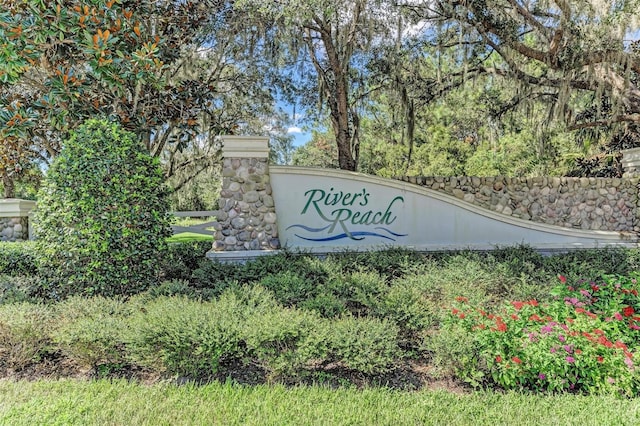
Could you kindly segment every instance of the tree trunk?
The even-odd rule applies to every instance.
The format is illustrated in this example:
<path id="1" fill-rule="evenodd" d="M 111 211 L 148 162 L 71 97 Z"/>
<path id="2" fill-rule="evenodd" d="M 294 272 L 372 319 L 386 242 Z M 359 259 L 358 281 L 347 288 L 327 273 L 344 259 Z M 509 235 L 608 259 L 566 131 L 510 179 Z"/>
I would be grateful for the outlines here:
<path id="1" fill-rule="evenodd" d="M 335 100 L 329 103 L 331 111 L 332 122 L 338 150 L 338 162 L 341 170 L 356 171 L 357 163 L 353 150 L 352 143 L 352 134 L 353 130 L 349 116 L 349 87 L 346 75 L 348 73 L 340 65 L 337 60 L 332 61 L 333 71 L 336 81 L 333 96 Z"/>
<path id="2" fill-rule="evenodd" d="M 4 194 L 4 198 L 15 198 L 15 187 L 13 179 L 7 174 L 3 172 L 2 178 L 3 190 Z"/>
<path id="3" fill-rule="evenodd" d="M 356 171 L 357 165 L 352 153 L 351 144 L 351 137 L 348 123 L 344 124 L 334 118 L 332 113 L 332 123 L 338 150 L 338 160 L 339 168 L 343 170 Z"/>
<path id="4" fill-rule="evenodd" d="M 324 90 L 330 111 L 330 117 L 338 151 L 338 162 L 341 170 L 355 171 L 357 167 L 357 152 L 352 145 L 354 128 L 350 120 L 349 89 L 349 62 L 351 58 L 351 54 L 341 57 L 336 46 L 337 40 L 332 38 L 333 30 L 330 24 L 322 20 L 316 20 L 326 53 L 329 67 L 325 70 L 316 56 L 313 43 L 308 40 L 312 62 L 321 79 L 324 80 Z M 343 46 L 343 50 L 350 50 Z"/>

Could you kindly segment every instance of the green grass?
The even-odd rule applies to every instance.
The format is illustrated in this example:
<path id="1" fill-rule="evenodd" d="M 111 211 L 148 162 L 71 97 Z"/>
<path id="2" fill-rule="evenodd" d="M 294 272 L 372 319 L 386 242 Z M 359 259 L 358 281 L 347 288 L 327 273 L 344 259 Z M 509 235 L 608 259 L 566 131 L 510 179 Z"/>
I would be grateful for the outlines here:
<path id="1" fill-rule="evenodd" d="M 203 425 L 207 424 L 242 425 L 501 425 L 634 425 L 640 423 L 640 400 L 621 399 L 609 396 L 578 396 L 574 395 L 548 396 L 525 395 L 517 393 L 484 393 L 457 394 L 444 391 L 401 392 L 384 389 L 331 389 L 319 387 L 247 386 L 224 384 L 211 384 L 203 386 L 158 384 L 147 386 L 121 380 L 109 381 L 77 381 L 69 380 L 32 382 L 0 380 L 0 425 Z"/>
<path id="2" fill-rule="evenodd" d="M 166 239 L 168 243 L 174 243 L 195 242 L 198 241 L 213 241 L 213 235 L 205 235 L 188 232 L 183 232 L 185 233 L 176 234 Z"/>
<path id="3" fill-rule="evenodd" d="M 213 235 L 205 235 L 189 232 L 183 232 L 172 236 L 167 239 L 168 242 L 181 242 L 204 241 L 213 241 Z M 173 224 L 175 225 L 187 227 L 193 226 L 200 225 L 214 219 L 214 217 L 200 218 L 196 218 L 180 217 L 176 218 Z M 211 227 L 206 229 L 212 229 Z"/>

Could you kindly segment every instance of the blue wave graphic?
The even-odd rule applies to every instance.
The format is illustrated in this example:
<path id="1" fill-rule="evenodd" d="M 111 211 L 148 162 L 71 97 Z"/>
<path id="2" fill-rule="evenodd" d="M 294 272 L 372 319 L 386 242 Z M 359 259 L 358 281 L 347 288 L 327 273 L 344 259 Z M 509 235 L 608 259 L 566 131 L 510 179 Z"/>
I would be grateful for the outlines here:
<path id="1" fill-rule="evenodd" d="M 305 240 L 310 241 L 318 242 L 333 241 L 345 238 L 349 238 L 355 240 L 361 240 L 365 238 L 363 237 L 370 236 L 377 237 L 387 239 L 391 241 L 396 241 L 393 238 L 380 234 L 372 232 L 361 231 L 357 231 L 349 234 L 345 233 L 333 236 L 322 238 L 310 238 L 295 234 L 298 237 Z M 355 238 L 360 237 L 362 238 Z"/>
<path id="2" fill-rule="evenodd" d="M 347 232 L 336 235 L 326 237 L 316 238 L 306 237 L 298 234 L 294 234 L 295 236 L 304 240 L 318 242 L 334 241 L 346 238 L 358 241 L 363 240 L 366 236 L 386 239 L 391 241 L 395 241 L 395 239 L 389 236 L 374 232 L 364 231 L 356 231 L 348 233 Z M 286 229 L 296 228 L 300 228 L 308 232 L 317 233 L 324 231 L 333 226 L 330 224 L 322 228 L 314 228 L 300 224 L 295 224 L 288 227 Z M 374 229 L 383 231 L 395 237 L 403 237 L 409 234 L 400 234 L 383 227 L 376 227 Z"/>
<path id="3" fill-rule="evenodd" d="M 392 231 L 386 228 L 381 227 L 377 227 L 374 229 L 379 229 L 385 231 L 394 236 L 399 237 L 404 237 L 408 235 L 409 234 L 399 234 Z"/>
<path id="4" fill-rule="evenodd" d="M 309 227 L 299 224 L 294 224 L 296 225 L 292 225 L 286 228 L 287 230 L 293 228 L 301 228 L 307 231 L 312 232 L 321 232 L 327 229 L 332 225 L 330 224 L 323 228 L 313 228 Z"/>

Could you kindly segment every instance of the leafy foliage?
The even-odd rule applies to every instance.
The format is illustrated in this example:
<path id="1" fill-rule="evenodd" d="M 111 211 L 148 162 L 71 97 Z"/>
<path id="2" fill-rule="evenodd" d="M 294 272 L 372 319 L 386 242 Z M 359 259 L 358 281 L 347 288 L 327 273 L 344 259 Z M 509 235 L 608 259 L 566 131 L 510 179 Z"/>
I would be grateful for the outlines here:
<path id="1" fill-rule="evenodd" d="M 37 254 L 35 250 L 35 246 L 33 242 L 22 242 L 18 243 L 0 242 L 0 274 L 15 275 L 34 275 L 37 271 Z"/>
<path id="2" fill-rule="evenodd" d="M 246 52 L 256 45 L 242 18 L 226 0 L 184 1 L 130 1 L 102 0 L 42 1 L 3 1 L 0 13 L 0 40 L 8 40 L 0 46 L 0 174 L 6 193 L 32 162 L 48 161 L 59 152 L 69 132 L 90 117 L 110 116 L 139 137 L 153 156 L 162 156 L 173 187 L 179 189 L 196 175 L 214 175 L 218 148 L 214 142 L 214 135 L 238 132 L 241 127 L 261 129 L 263 117 L 272 115 L 273 98 L 263 80 L 267 74 L 258 59 L 262 56 Z"/>
<path id="3" fill-rule="evenodd" d="M 145 305 L 144 310 L 133 317 L 131 335 L 129 339 L 132 357 L 138 364 L 174 375 L 179 375 L 194 378 L 205 378 L 214 375 L 221 367 L 221 363 L 240 358 L 244 353 L 241 345 L 240 328 L 247 311 L 239 299 L 229 292 L 216 301 L 203 303 L 179 297 L 167 298 L 161 297 Z"/>
<path id="4" fill-rule="evenodd" d="M 207 261 L 187 279 L 175 278 L 127 299 L 78 296 L 47 305 L 21 303 L 16 292 L 0 305 L 0 375 L 28 367 L 74 365 L 104 377 L 150 372 L 183 380 L 234 379 L 252 382 L 276 381 L 290 383 L 384 383 L 403 386 L 420 386 L 404 382 L 407 365 L 417 365 L 422 379 L 439 375 L 490 388 L 637 395 L 640 382 L 635 366 L 640 326 L 637 266 L 638 250 L 588 250 L 544 257 L 527 246 L 499 248 L 491 252 L 432 253 L 427 255 L 404 250 L 392 250 L 375 253 L 345 253 L 321 259 L 308 255 L 285 253 L 241 264 L 223 264 Z M 185 262 L 176 275 L 185 276 L 191 262 Z M 577 279 L 556 276 L 558 267 Z M 188 260 L 194 252 L 190 247 L 183 257 Z"/>
<path id="5" fill-rule="evenodd" d="M 638 298 L 637 273 L 628 277 L 608 276 L 603 281 L 568 284 L 566 277 L 560 275 L 561 285 L 552 292 L 556 299 L 546 303 L 539 303 L 536 299 L 507 303 L 497 312 L 486 312 L 466 303 L 466 298 L 458 298 L 458 302 L 452 310 L 449 321 L 455 328 L 462 326 L 475 348 L 474 355 L 466 358 L 460 365 L 459 373 L 474 385 L 493 383 L 505 389 L 527 389 L 549 391 L 569 391 L 595 393 L 619 393 L 631 396 L 637 394 L 640 384 L 634 365 L 634 356 L 637 351 L 638 334 L 640 317 L 635 314 L 640 305 Z"/>
<path id="6" fill-rule="evenodd" d="M 37 301 L 38 292 L 40 288 L 39 284 L 39 280 L 37 276 L 20 276 L 4 275 L 0 274 L 0 305 L 6 304 Z"/>
<path id="7" fill-rule="evenodd" d="M 50 333 L 52 322 L 52 310 L 45 306 L 25 303 L 0 305 L 0 369 L 20 370 L 39 361 L 49 352 L 51 344 Z"/>
<path id="8" fill-rule="evenodd" d="M 122 130 L 118 125 L 98 120 L 90 120 L 78 129 L 67 142 L 64 149 L 48 171 L 46 182 L 39 195 L 39 207 L 35 217 L 38 250 L 41 262 L 41 276 L 50 283 L 49 296 L 64 297 L 71 294 L 98 295 L 130 295 L 138 292 L 157 282 L 160 262 L 167 245 L 164 239 L 170 234 L 167 196 L 158 162 L 149 156 L 131 133 Z"/>
<path id="9" fill-rule="evenodd" d="M 76 296 L 68 299 L 56 306 L 56 327 L 51 333 L 52 340 L 62 353 L 81 368 L 91 368 L 96 374 L 110 368 L 116 370 L 127 364 L 124 338 L 127 325 L 126 321 L 135 307 L 135 303 L 126 304 L 116 299 L 109 299 L 101 297 L 93 297 L 89 298 Z"/>
<path id="10" fill-rule="evenodd" d="M 487 74 L 513 82 L 516 90 L 511 99 L 495 110 L 495 117 L 507 118 L 503 115 L 510 110 L 533 111 L 532 105 L 546 106 L 548 121 L 564 123 L 568 131 L 578 131 L 576 135 L 584 145 L 601 143 L 605 138 L 619 147 L 633 145 L 636 135 L 640 102 L 638 87 L 639 57 L 637 53 L 637 30 L 640 17 L 637 0 L 625 0 L 614 3 L 597 1 L 528 2 L 507 0 L 491 2 L 480 1 L 458 2 L 437 1 L 427 7 L 418 7 L 414 9 L 416 19 L 446 21 L 450 25 L 440 25 L 433 40 L 439 49 L 451 49 L 464 57 L 465 75 Z M 586 172 L 589 164 L 580 166 Z M 608 147 L 601 147 L 611 155 Z"/>
<path id="11" fill-rule="evenodd" d="M 207 251 L 211 249 L 211 241 L 193 241 L 191 242 L 178 242 L 168 244 L 168 248 L 166 253 L 161 262 L 161 277 L 166 280 L 188 280 L 191 276 L 192 272 L 197 269 L 200 263 L 204 261 Z"/>

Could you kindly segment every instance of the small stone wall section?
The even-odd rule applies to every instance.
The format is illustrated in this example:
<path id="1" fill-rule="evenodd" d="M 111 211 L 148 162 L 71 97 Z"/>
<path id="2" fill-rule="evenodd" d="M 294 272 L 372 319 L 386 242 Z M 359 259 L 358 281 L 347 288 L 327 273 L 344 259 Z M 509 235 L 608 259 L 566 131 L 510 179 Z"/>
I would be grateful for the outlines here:
<path id="1" fill-rule="evenodd" d="M 25 241 L 29 239 L 28 226 L 28 217 L 0 217 L 0 241 L 7 242 Z"/>
<path id="2" fill-rule="evenodd" d="M 640 232 L 640 225 L 637 219 L 639 208 L 638 186 L 640 179 L 636 176 L 627 178 L 588 178 L 554 177 L 518 178 L 508 177 L 404 177 L 399 179 L 451 195 L 470 204 L 509 216 L 531 221 L 570 228 L 613 231 Z"/>
<path id="3" fill-rule="evenodd" d="M 214 251 L 271 250 L 280 248 L 276 220 L 276 214 L 268 170 L 268 158 L 224 158 L 222 174 L 223 180 L 219 203 L 220 212 L 214 225 L 215 232 L 213 247 Z"/>

